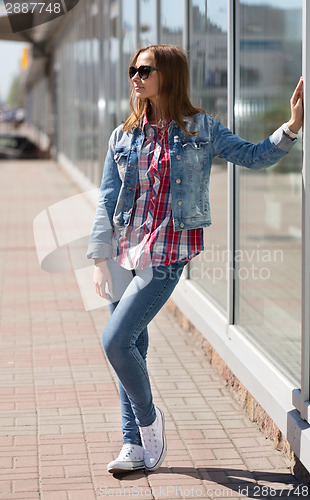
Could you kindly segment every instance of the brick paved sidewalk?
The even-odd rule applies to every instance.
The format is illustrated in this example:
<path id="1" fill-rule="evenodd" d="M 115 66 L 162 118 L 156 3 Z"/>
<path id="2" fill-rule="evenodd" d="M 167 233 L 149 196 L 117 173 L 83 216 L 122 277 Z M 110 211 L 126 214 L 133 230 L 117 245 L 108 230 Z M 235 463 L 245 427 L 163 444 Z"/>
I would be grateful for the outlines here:
<path id="1" fill-rule="evenodd" d="M 153 498 L 262 498 L 288 496 L 288 490 L 295 482 L 289 470 L 288 460 L 273 448 L 273 444 L 264 438 L 214 372 L 192 338 L 179 327 L 165 308 L 150 325 L 151 346 L 148 360 L 155 401 L 166 413 L 168 452 L 162 467 L 155 473 L 138 472 L 115 478 L 106 472 L 106 464 L 117 455 L 121 445 L 120 418 L 116 379 L 102 352 L 100 338 L 108 313 L 106 308 L 85 312 L 74 274 L 54 274 L 42 271 L 39 266 L 33 238 L 32 223 L 35 216 L 50 205 L 78 193 L 78 189 L 53 161 L 0 162 L 1 204 L 0 210 L 1 240 L 0 280 L 2 304 L 0 367 L 1 373 L 0 440 L 1 450 L 0 499 L 91 500 L 107 497 L 148 499 Z"/>

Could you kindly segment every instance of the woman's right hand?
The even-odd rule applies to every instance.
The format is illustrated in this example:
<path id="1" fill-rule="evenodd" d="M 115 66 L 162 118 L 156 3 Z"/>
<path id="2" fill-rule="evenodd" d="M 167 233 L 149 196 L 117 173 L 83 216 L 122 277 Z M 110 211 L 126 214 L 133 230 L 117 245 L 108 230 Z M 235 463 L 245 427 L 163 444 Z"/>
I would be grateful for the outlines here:
<path id="1" fill-rule="evenodd" d="M 287 125 L 290 130 L 294 133 L 298 133 L 299 129 L 302 127 L 303 123 L 304 110 L 303 101 L 303 77 L 301 77 L 296 88 L 295 89 L 290 101 L 291 109 L 291 117 Z"/>
<path id="2" fill-rule="evenodd" d="M 107 264 L 106 260 L 97 259 L 99 260 L 95 260 L 94 270 L 94 274 L 93 279 L 96 292 L 98 294 L 103 298 L 108 299 L 106 300 L 111 301 L 111 297 L 106 291 L 106 284 L 108 285 L 108 289 L 111 295 L 112 293 L 112 279 L 110 271 Z"/>

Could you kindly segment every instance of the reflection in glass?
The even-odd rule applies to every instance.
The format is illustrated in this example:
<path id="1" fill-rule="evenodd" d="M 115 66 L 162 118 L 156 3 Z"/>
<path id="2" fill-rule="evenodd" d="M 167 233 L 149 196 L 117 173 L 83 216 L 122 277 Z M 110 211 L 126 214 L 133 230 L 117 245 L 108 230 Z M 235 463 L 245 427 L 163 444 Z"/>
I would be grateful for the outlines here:
<path id="1" fill-rule="evenodd" d="M 155 43 L 156 39 L 155 18 L 156 20 L 156 4 L 155 0 L 140 0 L 140 43 L 141 47 L 143 47 Z"/>
<path id="2" fill-rule="evenodd" d="M 109 121 L 113 129 L 118 125 L 120 112 L 119 108 L 120 102 L 120 92 L 121 84 L 119 78 L 119 67 L 120 45 L 119 28 L 118 30 L 119 22 L 119 4 L 115 2 L 113 6 L 114 8 L 110 10 L 110 24 L 109 53 L 109 74 L 110 80 L 109 91 L 108 112 L 110 116 Z"/>
<path id="3" fill-rule="evenodd" d="M 183 38 L 184 14 L 183 0 L 161 0 L 161 33 L 160 37 L 161 43 L 168 44 L 176 45 L 182 48 Z"/>
<path id="4" fill-rule="evenodd" d="M 240 212 L 239 271 L 239 323 L 253 340 L 295 381 L 300 382 L 301 322 L 301 143 L 274 167 L 256 172 L 240 169 Z M 284 122 L 289 119 L 289 99 L 301 73 L 301 0 L 297 0 L 285 8 L 282 0 L 265 0 L 263 5 L 261 1 L 242 2 L 240 10 L 240 97 L 236 106 L 237 133 L 252 142 L 258 142 L 269 135 Z"/>
<path id="5" fill-rule="evenodd" d="M 55 101 L 53 105 L 58 121 L 56 128 L 56 141 L 58 149 L 63 155 L 93 181 L 98 183 L 100 172 L 98 159 L 99 155 L 98 140 L 99 133 L 98 114 L 99 76 L 99 34 L 98 5 L 97 1 L 88 0 L 71 13 L 72 22 L 70 28 L 61 35 L 61 41 L 55 51 L 54 70 Z"/>
<path id="6" fill-rule="evenodd" d="M 100 57 L 99 52 L 99 17 L 98 13 L 99 9 L 98 4 L 98 0 L 92 2 L 90 10 L 91 18 L 90 17 L 91 25 L 91 32 L 90 36 L 91 42 L 91 80 L 92 78 L 91 86 L 92 90 L 91 107 L 91 134 L 92 140 L 91 153 L 92 165 L 90 178 L 97 185 L 99 181 L 99 131 L 98 110 L 99 88 L 99 61 Z"/>
<path id="7" fill-rule="evenodd" d="M 126 120 L 130 113 L 129 104 L 129 96 L 130 92 L 128 74 L 128 67 L 129 61 L 136 49 L 135 44 L 135 8 L 136 0 L 123 0 L 122 7 L 122 33 L 123 35 L 122 40 L 123 62 L 121 79 L 122 77 L 122 89 L 121 112 L 121 120 Z"/>
<path id="8" fill-rule="evenodd" d="M 213 2 L 208 2 L 208 7 L 206 12 L 206 2 L 202 0 L 193 0 L 192 5 L 190 35 L 190 63 L 192 98 L 194 104 L 210 112 L 224 124 L 227 124 L 227 0 L 220 0 Z M 189 276 L 195 283 L 206 291 L 209 297 L 215 301 L 221 308 L 226 309 L 227 295 L 226 263 L 227 259 L 227 172 L 226 163 L 215 158 L 212 165 L 210 185 L 210 198 L 212 225 L 204 230 L 204 251 L 190 263 Z"/>

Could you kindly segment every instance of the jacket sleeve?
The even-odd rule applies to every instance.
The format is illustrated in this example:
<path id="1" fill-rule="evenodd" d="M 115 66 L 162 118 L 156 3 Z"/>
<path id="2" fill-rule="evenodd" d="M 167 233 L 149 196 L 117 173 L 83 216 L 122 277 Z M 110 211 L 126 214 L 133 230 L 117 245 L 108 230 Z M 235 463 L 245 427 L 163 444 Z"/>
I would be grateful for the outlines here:
<path id="1" fill-rule="evenodd" d="M 111 135 L 109 142 L 109 146 L 105 161 L 96 212 L 92 229 L 90 235 L 87 253 L 87 258 L 91 259 L 102 258 L 111 258 L 112 244 L 111 246 L 112 238 L 113 216 L 121 185 L 121 181 L 118 172 L 117 166 L 114 157 L 116 130 Z"/>
<path id="2" fill-rule="evenodd" d="M 284 135 L 283 129 L 283 125 L 270 136 L 256 145 L 243 139 L 234 134 L 227 128 L 218 121 L 214 120 L 213 128 L 211 126 L 211 139 L 213 146 L 214 156 L 217 156 L 235 164 L 255 170 L 270 166 L 278 162 L 282 157 L 286 155 L 297 140 L 297 139 L 292 140 Z"/>

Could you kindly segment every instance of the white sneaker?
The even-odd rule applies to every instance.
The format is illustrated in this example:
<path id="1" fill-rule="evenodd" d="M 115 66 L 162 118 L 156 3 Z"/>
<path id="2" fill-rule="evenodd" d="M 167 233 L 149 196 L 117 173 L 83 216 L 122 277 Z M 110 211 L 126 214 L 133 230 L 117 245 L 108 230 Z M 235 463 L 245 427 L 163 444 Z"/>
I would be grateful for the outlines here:
<path id="1" fill-rule="evenodd" d="M 144 468 L 143 450 L 142 446 L 128 443 L 124 444 L 121 450 L 117 459 L 110 462 L 107 467 L 108 472 L 113 473 L 118 473 L 122 472 L 131 471 Z"/>
<path id="2" fill-rule="evenodd" d="M 157 407 L 155 407 L 156 413 L 156 418 L 154 422 L 150 426 L 144 427 L 139 427 L 144 453 L 144 463 L 147 470 L 153 471 L 159 468 L 164 460 L 167 450 L 165 433 L 164 424 L 164 415 L 162 411 Z"/>

